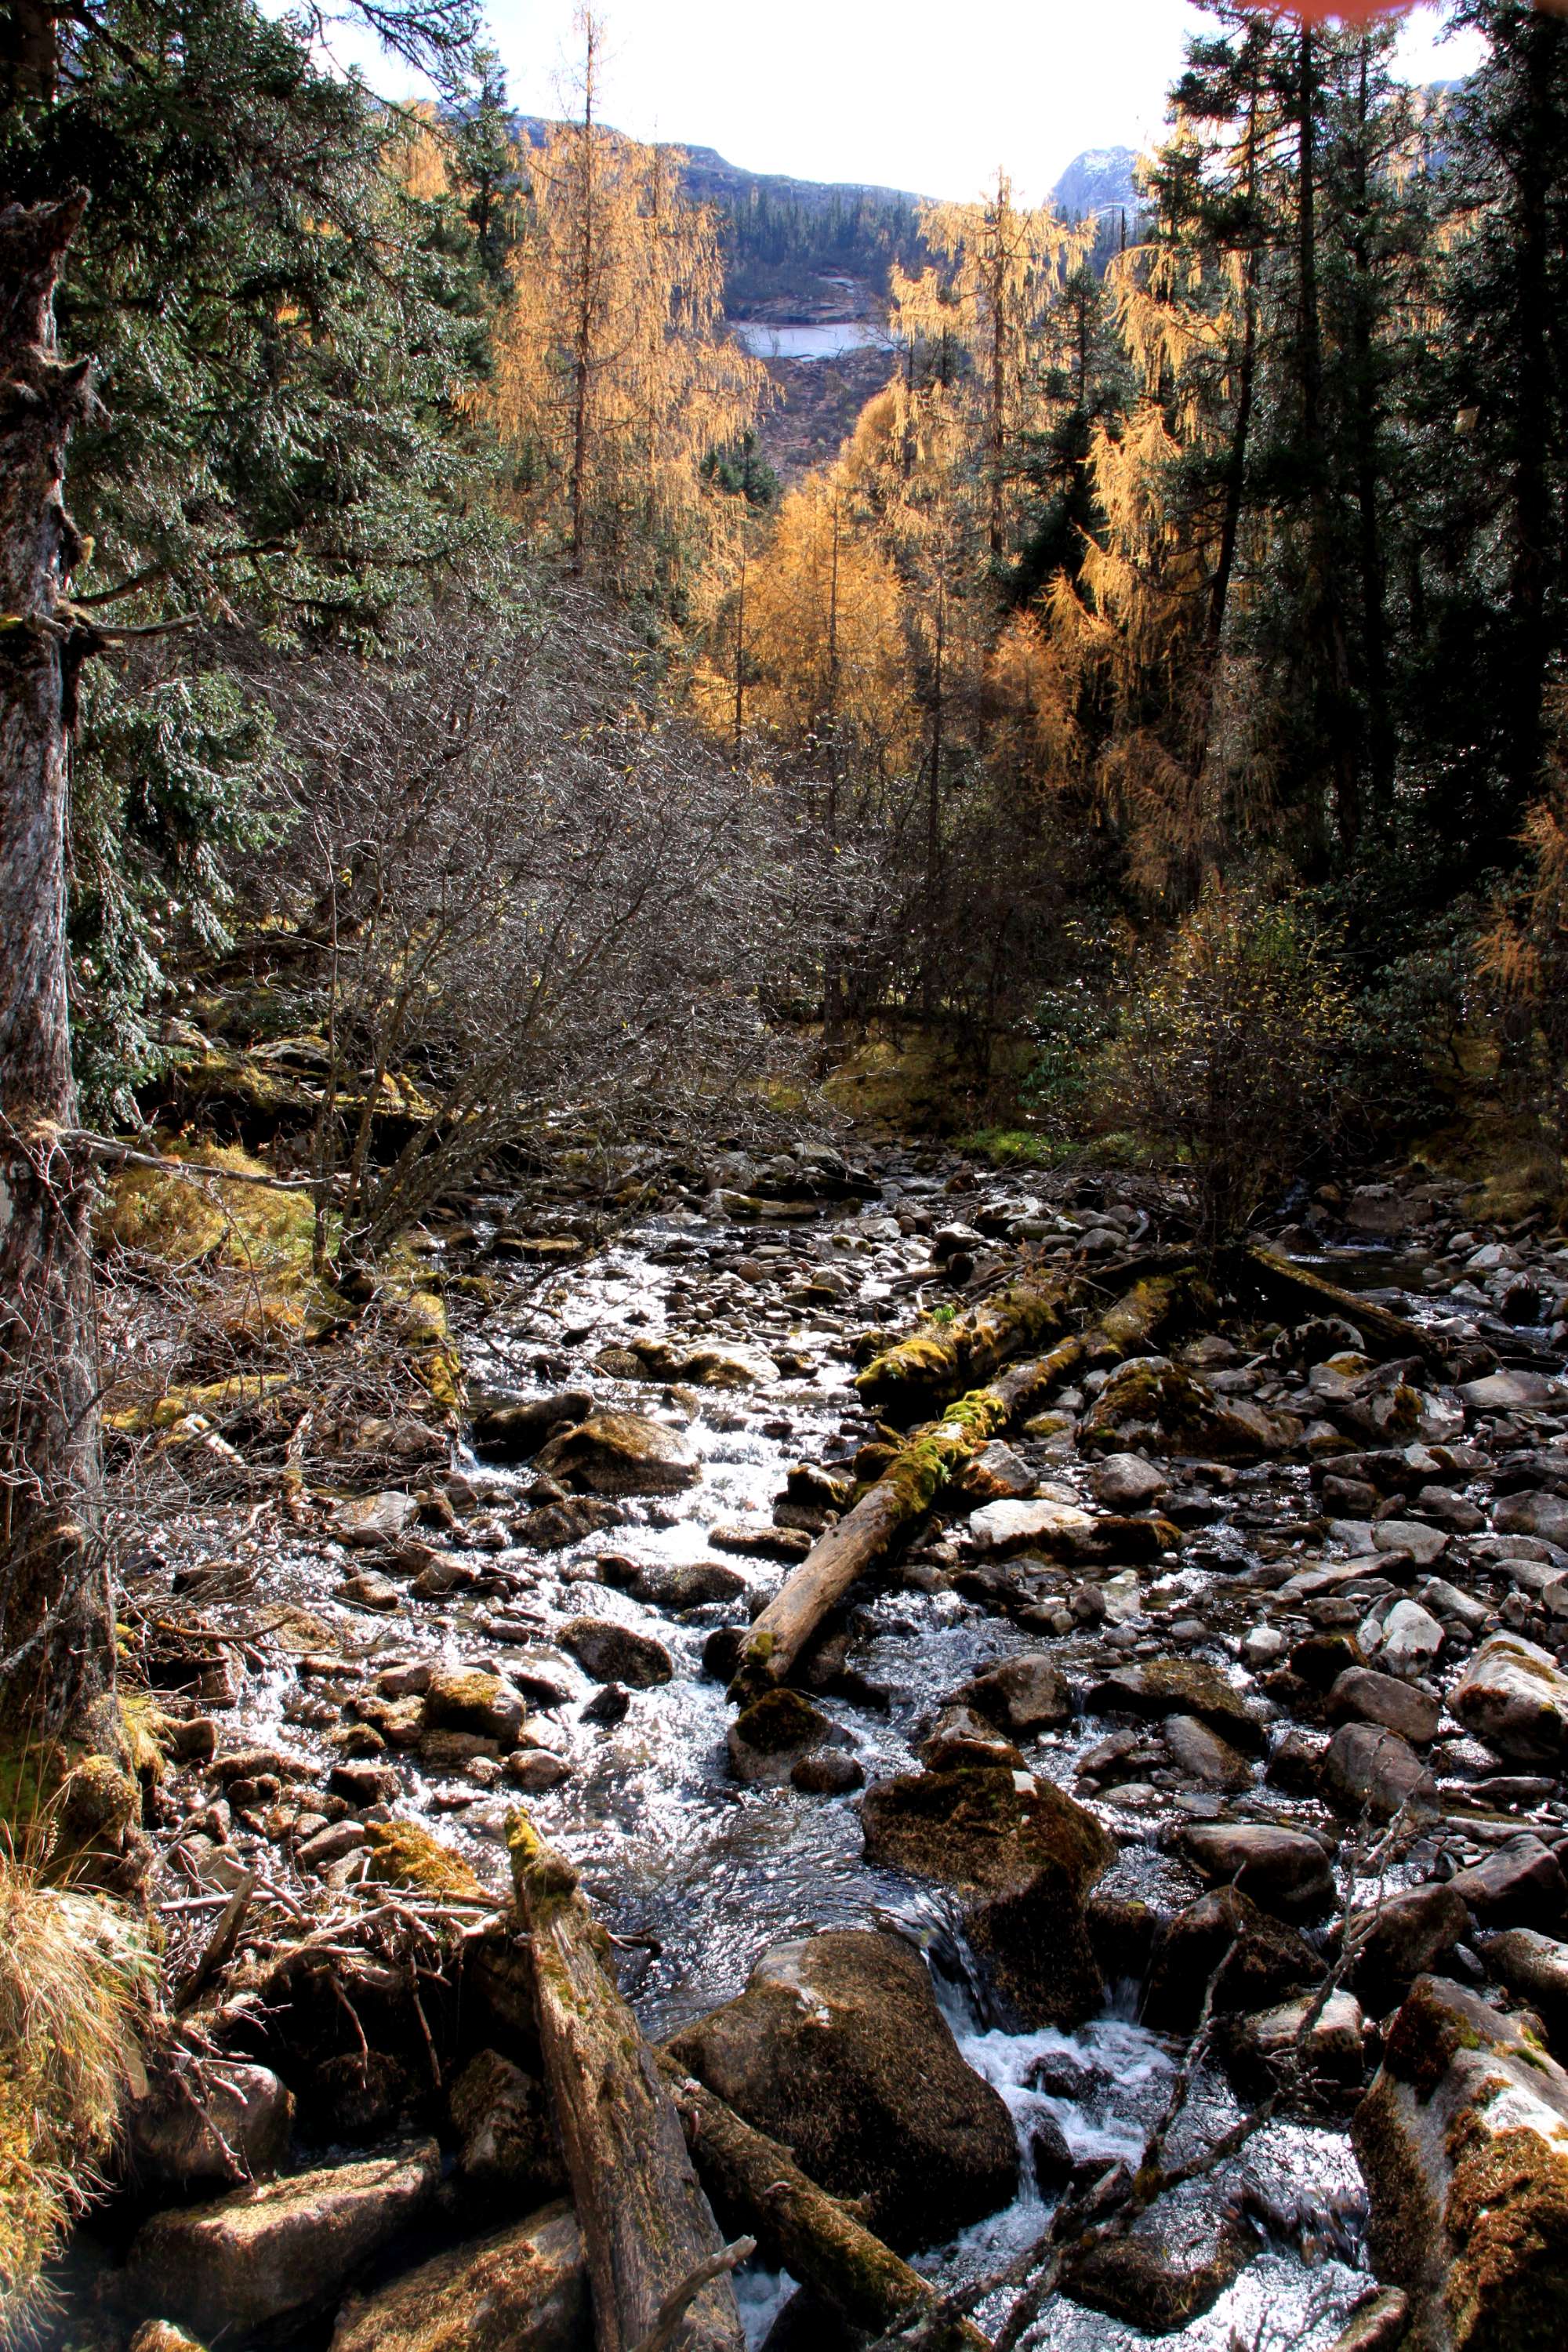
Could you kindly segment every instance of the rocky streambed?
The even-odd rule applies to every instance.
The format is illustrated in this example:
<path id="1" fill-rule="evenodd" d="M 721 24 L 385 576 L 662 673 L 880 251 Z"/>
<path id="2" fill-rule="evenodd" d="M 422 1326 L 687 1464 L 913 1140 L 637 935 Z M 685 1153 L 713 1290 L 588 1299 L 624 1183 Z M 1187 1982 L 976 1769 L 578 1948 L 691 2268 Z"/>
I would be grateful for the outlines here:
<path id="1" fill-rule="evenodd" d="M 1064 2263 L 1025 2337 L 1050 2347 L 1556 2344 L 1568 2308 L 1568 1255 L 1558 1234 L 1468 1223 L 1460 1188 L 1389 1183 L 1309 1202 L 1274 1246 L 1363 1303 L 1339 1307 L 1268 1276 L 1188 1278 L 1180 1204 L 1138 1179 L 1013 1179 L 928 1152 L 729 1160 L 603 1250 L 486 1201 L 430 1235 L 462 1347 L 469 1412 L 456 1439 L 416 1423 L 377 1432 L 378 1485 L 193 1512 L 168 1528 L 135 1589 L 161 1632 L 147 1803 L 181 2021 L 133 2117 L 125 2190 L 76 2245 L 60 2336 L 173 2352 L 178 2336 L 357 2347 L 587 2342 L 586 2294 L 509 1904 L 507 1821 L 519 1802 L 581 1874 L 645 2033 L 944 2287 L 972 2290 L 1142 2166 L 1162 2193 Z M 1080 1349 L 818 1626 L 786 1685 L 740 1709 L 728 1694 L 753 1620 L 945 1400 L 896 1416 L 864 1367 L 918 1320 L 937 1343 L 1019 1276 L 1074 1284 L 1069 1338 L 1152 1275 L 1172 1293 L 1151 1340 Z M 751 2340 L 775 2351 L 865 2341 L 763 2245 L 736 2283 Z M 978 2325 L 1004 2324 L 1016 2284 L 979 2294 Z"/>

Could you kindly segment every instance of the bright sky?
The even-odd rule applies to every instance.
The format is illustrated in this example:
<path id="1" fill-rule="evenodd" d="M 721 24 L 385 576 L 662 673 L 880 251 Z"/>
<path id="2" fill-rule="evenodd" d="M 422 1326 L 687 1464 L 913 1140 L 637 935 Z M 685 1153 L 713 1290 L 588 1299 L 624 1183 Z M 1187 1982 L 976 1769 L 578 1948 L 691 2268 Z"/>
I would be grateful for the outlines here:
<path id="1" fill-rule="evenodd" d="M 604 0 L 610 43 L 602 117 L 634 136 L 713 146 L 737 165 L 806 178 L 883 184 L 940 197 L 970 197 L 1005 163 L 1026 199 L 1044 195 L 1073 156 L 1090 146 L 1146 144 L 1160 127 L 1165 92 L 1182 60 L 1184 38 L 1203 18 L 1187 0 Z M 512 105 L 532 114 L 563 112 L 574 0 L 488 0 L 492 40 L 505 60 Z M 1415 7 L 1402 34 L 1402 65 L 1412 79 L 1453 79 L 1468 69 L 1478 51 L 1469 35 L 1439 45 L 1440 11 Z M 361 58 L 380 88 L 394 80 L 356 42 L 339 52 Z"/>

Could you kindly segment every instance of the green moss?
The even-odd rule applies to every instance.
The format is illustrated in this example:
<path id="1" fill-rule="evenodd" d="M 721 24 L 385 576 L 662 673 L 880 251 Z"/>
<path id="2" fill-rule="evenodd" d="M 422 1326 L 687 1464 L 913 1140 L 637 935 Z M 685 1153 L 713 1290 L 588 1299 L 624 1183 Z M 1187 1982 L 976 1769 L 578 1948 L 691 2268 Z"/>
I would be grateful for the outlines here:
<path id="1" fill-rule="evenodd" d="M 1456 2352 L 1557 2352 L 1563 2340 L 1563 2315 L 1568 2306 L 1568 2160 L 1535 2132 L 1524 2128 L 1489 2134 L 1472 2123 L 1471 2145 L 1458 2153 L 1444 2214 L 1456 2254 L 1443 2291 Z"/>

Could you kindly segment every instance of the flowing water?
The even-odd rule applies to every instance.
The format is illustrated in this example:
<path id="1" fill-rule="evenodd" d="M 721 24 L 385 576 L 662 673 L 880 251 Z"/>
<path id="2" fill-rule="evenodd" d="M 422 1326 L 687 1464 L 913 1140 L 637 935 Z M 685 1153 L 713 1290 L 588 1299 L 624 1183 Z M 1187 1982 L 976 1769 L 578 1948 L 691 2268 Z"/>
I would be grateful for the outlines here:
<path id="1" fill-rule="evenodd" d="M 743 1226 L 688 1209 L 655 1218 L 547 1286 L 520 1275 L 460 1334 L 470 1381 L 525 1397 L 574 1385 L 679 1427 L 701 1458 L 701 1481 L 678 1496 L 626 1503 L 625 1524 L 546 1557 L 502 1547 L 494 1564 L 516 1577 L 515 1597 L 500 1605 L 467 1599 L 406 1611 L 394 1624 L 339 1618 L 366 1670 L 423 1656 L 545 1677 L 563 1696 L 530 1723 L 572 1766 L 572 1777 L 529 1802 L 542 1829 L 571 1855 L 612 1930 L 629 1944 L 625 1981 L 648 2034 L 658 2037 L 739 1992 L 764 1948 L 816 1928 L 885 1923 L 923 1948 L 963 2055 L 1007 2100 L 1026 2157 L 1032 2126 L 1044 2115 L 1060 2125 L 1074 2156 L 1134 2156 L 1170 2088 L 1176 2048 L 1137 2024 L 1128 1997 L 1075 2034 L 1007 2032 L 987 2017 L 951 1909 L 942 1895 L 866 1862 L 855 1801 L 739 1785 L 727 1768 L 724 1685 L 702 1673 L 702 1644 L 716 1624 L 744 1619 L 744 1601 L 670 1616 L 597 1580 L 602 1555 L 677 1565 L 708 1558 L 716 1524 L 765 1528 L 789 1469 L 803 1460 L 841 1466 L 871 1432 L 852 1389 L 847 1335 L 873 1318 L 901 1325 L 919 1306 L 930 1244 L 902 1231 L 889 1211 L 940 1189 L 903 1170 L 886 1198 L 823 1209 L 803 1223 Z M 1331 2126 L 1275 2122 L 1226 2170 L 1180 2194 L 1172 2227 L 1204 2242 L 1241 2186 L 1260 2192 L 1268 2240 L 1212 2310 L 1171 2340 L 1203 2352 L 1328 2346 L 1369 2279 L 1359 2263 L 1360 2183 L 1344 2134 Z M 987 1662 L 1041 1643 L 958 1595 L 918 1563 L 857 1602 L 852 1618 L 858 1695 L 820 1699 L 869 1780 L 913 1767 L 911 1746 L 941 1697 Z M 1158 1609 L 1203 1618 L 1205 1637 L 1187 1648 L 1236 1672 L 1234 1637 L 1250 1622 L 1247 1595 L 1226 1588 L 1265 1530 L 1289 1536 L 1310 1510 L 1303 1471 L 1287 1466 L 1238 1475 L 1180 1570 L 1162 1575 Z M 595 1688 L 554 1636 L 575 1615 L 610 1618 L 658 1638 L 675 1661 L 669 1683 L 633 1694 L 623 1721 L 605 1728 L 581 1718 Z M 780 1378 L 741 1391 L 689 1391 L 610 1379 L 593 1360 L 605 1346 L 665 1339 L 750 1345 L 784 1360 Z M 420 1773 L 408 1797 L 498 1890 L 504 1885 L 505 1792 Z M 943 2280 L 979 2277 L 1039 2233 L 1049 2210 L 1030 2184 L 1011 2208 L 921 2261 Z M 1154 1893 L 1169 1868 L 1155 1839 L 1173 1811 L 1164 1791 L 1110 1790 L 1101 1811 L 1124 1841 L 1117 1885 Z M 1034 2340 L 1057 2352 L 1129 2352 L 1147 2337 L 1066 2301 L 1053 2305 Z M 248 1695 L 246 1735 L 310 1738 L 293 1677 L 280 1674 Z M 1114 1727 L 1089 1717 L 1033 1746 L 1030 1768 L 1070 1787 L 1076 1758 Z M 1182 2133 L 1223 2130 L 1238 2111 L 1222 2075 L 1205 2074 Z M 318 1560 L 284 1561 L 268 1593 L 331 1615 Z M 482 1499 L 514 1517 L 535 1473 L 489 1468 L 467 1458 Z M 788 2282 L 754 2274 L 741 2283 L 753 2343 L 763 2334 Z M 1070 2099 L 1029 2087 L 1030 2069 L 1050 2053 L 1075 2059 L 1081 2077 Z M 1152 1592 L 1135 1578 L 1122 1600 L 1122 1654 L 1151 1631 Z M 1085 1473 L 1069 1449 L 1024 1444 L 1032 1467 L 1080 1491 Z M 758 1601 L 779 1588 L 784 1567 L 727 1554 Z M 1054 1644 L 1064 1666 L 1107 1647 L 1103 1630 Z M 1375 1253 L 1363 1274 L 1388 1283 L 1396 1269 Z"/>

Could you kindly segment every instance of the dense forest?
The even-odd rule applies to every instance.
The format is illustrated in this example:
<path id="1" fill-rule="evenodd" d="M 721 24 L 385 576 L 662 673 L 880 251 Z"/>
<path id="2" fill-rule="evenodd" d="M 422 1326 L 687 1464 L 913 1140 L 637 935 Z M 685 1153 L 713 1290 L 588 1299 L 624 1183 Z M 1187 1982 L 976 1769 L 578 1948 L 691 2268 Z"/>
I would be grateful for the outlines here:
<path id="1" fill-rule="evenodd" d="M 1132 205 L 1068 218 L 997 173 L 966 203 L 721 176 L 606 125 L 604 25 L 584 10 L 563 118 L 520 119 L 476 0 L 13 0 L 0 49 L 0 2340 L 83 2352 L 533 2346 L 541 2352 L 1078 2346 L 1059 2309 L 1104 2315 L 1108 2352 L 1231 2307 L 1232 2345 L 1433 2352 L 1557 2343 L 1568 2298 L 1562 2123 L 1484 2121 L 1466 2064 L 1568 2116 L 1568 20 L 1548 0 L 1446 0 L 1480 62 L 1440 87 L 1404 79 L 1389 11 L 1206 1 Z M 765 425 L 788 390 L 730 331 L 840 272 L 889 330 L 883 376 L 831 462 L 780 481 Z M 1447 2170 L 1417 2217 L 1403 2105 L 1442 2078 Z M 1303 2115 L 1318 2137 L 1295 2205 L 1258 2150 Z M 1202 2263 L 1148 2230 L 1212 2188 Z M 395 100 L 333 55 L 342 26 L 379 46 Z M 1235 2285 L 1276 2264 L 1286 2336 Z M 1106 2122 L 1113 2076 L 1153 2103 Z"/>

